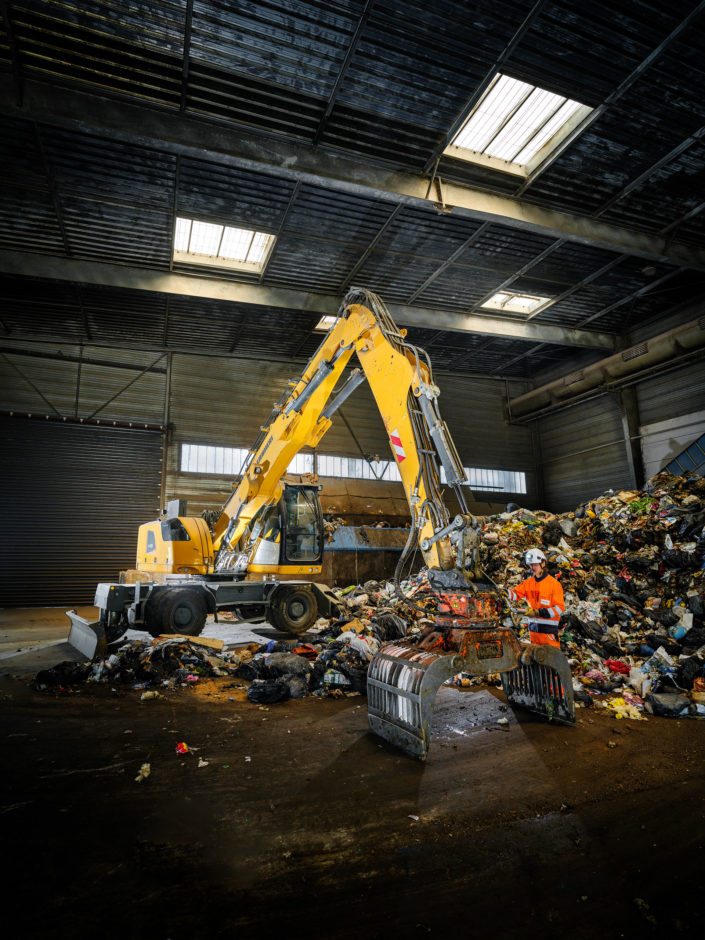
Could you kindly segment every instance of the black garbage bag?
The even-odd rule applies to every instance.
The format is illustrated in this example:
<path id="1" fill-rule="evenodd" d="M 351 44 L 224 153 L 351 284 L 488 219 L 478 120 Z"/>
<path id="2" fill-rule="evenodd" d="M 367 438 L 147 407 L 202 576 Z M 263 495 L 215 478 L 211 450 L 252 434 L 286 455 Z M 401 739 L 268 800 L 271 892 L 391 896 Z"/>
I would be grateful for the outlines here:
<path id="1" fill-rule="evenodd" d="M 638 553 L 629 553 L 624 555 L 624 561 L 628 567 L 632 570 L 644 572 L 648 571 L 652 566 L 654 562 L 652 558 L 646 554 L 642 555 Z"/>
<path id="2" fill-rule="evenodd" d="M 705 645 L 705 628 L 694 626 L 687 632 L 682 641 L 683 652 L 687 654 L 698 650 Z"/>
<path id="3" fill-rule="evenodd" d="M 619 644 L 611 640 L 604 638 L 600 642 L 595 644 L 594 648 L 604 659 L 611 658 L 618 658 L 624 654 L 624 651 Z"/>
<path id="4" fill-rule="evenodd" d="M 650 647 L 655 650 L 661 647 L 670 655 L 678 655 L 681 651 L 681 644 L 664 634 L 650 634 L 645 637 L 644 642 Z"/>
<path id="5" fill-rule="evenodd" d="M 289 675 L 282 680 L 288 685 L 290 696 L 291 698 L 296 699 L 305 697 L 308 693 L 309 689 L 307 681 L 301 677 Z"/>
<path id="6" fill-rule="evenodd" d="M 636 596 L 635 596 L 621 592 L 614 592 L 611 597 L 611 601 L 620 601 L 636 609 L 641 609 L 643 605 Z"/>
<path id="7" fill-rule="evenodd" d="M 679 687 L 687 690 L 692 689 L 694 680 L 698 677 L 704 675 L 704 662 L 696 656 L 692 656 L 687 658 L 679 660 L 678 667 L 676 673 L 676 681 Z"/>
<path id="8" fill-rule="evenodd" d="M 328 667 L 326 662 L 319 657 L 312 665 L 312 669 L 308 687 L 312 690 L 319 688 L 322 682 L 325 672 Z"/>
<path id="9" fill-rule="evenodd" d="M 234 672 L 234 676 L 250 681 L 263 678 L 265 674 L 265 661 L 262 659 L 254 659 L 240 664 Z"/>
<path id="10" fill-rule="evenodd" d="M 666 628 L 672 627 L 680 623 L 678 616 L 670 609 L 666 608 L 656 608 L 645 611 L 646 616 L 655 622 Z"/>
<path id="11" fill-rule="evenodd" d="M 36 676 L 34 682 L 35 688 L 55 687 L 81 684 L 92 671 L 92 664 L 88 662 L 75 662 L 70 660 L 61 662 L 52 668 L 40 671 Z"/>
<path id="12" fill-rule="evenodd" d="M 696 541 L 696 546 L 694 554 L 702 560 L 705 556 L 705 529 L 702 530 Z"/>
<path id="13" fill-rule="evenodd" d="M 372 620 L 373 624 L 377 624 L 379 628 L 381 641 L 388 641 L 402 638 L 406 635 L 408 626 L 406 621 L 389 609 L 385 608 L 377 611 Z"/>
<path id="14" fill-rule="evenodd" d="M 366 694 L 367 684 L 367 669 L 364 667 L 358 667 L 348 663 L 339 663 L 336 667 L 350 682 L 350 686 L 351 690 L 360 693 Z"/>
<path id="15" fill-rule="evenodd" d="M 705 614 L 705 606 L 702 597 L 696 594 L 688 597 L 687 605 L 689 610 L 696 617 L 702 618 Z"/>
<path id="16" fill-rule="evenodd" d="M 291 653 L 295 647 L 299 644 L 300 640 L 292 640 L 290 641 L 278 641 L 272 644 L 267 644 L 259 649 L 264 652 L 266 651 L 272 653 Z"/>
<path id="17" fill-rule="evenodd" d="M 558 546 L 564 534 L 559 522 L 555 520 L 551 520 L 545 525 L 542 536 L 542 540 L 545 545 Z"/>
<path id="18" fill-rule="evenodd" d="M 295 676 L 306 680 L 311 671 L 311 664 L 303 657 L 292 653 L 284 652 L 279 653 L 273 653 L 265 660 L 266 672 L 269 677 L 276 678 L 286 678 Z"/>
<path id="19" fill-rule="evenodd" d="M 583 622 L 577 616 L 571 613 L 567 613 L 562 616 L 560 620 L 560 626 L 565 628 L 575 637 L 582 637 L 594 641 L 600 641 L 604 636 L 604 631 L 599 623 L 593 621 Z"/>
<path id="20" fill-rule="evenodd" d="M 282 679 L 263 680 L 254 679 L 247 691 L 247 697 L 250 702 L 257 704 L 274 704 L 289 699 L 291 695 L 288 683 Z"/>
<path id="21" fill-rule="evenodd" d="M 687 696 L 674 692 L 669 692 L 655 693 L 651 692 L 646 695 L 645 702 L 646 710 L 657 716 L 666 717 L 679 717 L 688 714 L 690 702 Z"/>
<path id="22" fill-rule="evenodd" d="M 700 567 L 699 560 L 697 552 L 686 552 L 676 549 L 664 549 L 661 553 L 662 560 L 665 567 L 673 569 L 677 569 L 694 570 Z"/>

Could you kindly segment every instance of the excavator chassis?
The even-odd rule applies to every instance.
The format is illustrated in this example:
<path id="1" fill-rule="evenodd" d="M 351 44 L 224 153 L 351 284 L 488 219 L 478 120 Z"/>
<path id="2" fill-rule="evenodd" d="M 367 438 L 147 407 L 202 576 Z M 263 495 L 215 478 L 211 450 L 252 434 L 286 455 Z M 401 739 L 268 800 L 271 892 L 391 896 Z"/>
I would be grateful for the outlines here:
<path id="1" fill-rule="evenodd" d="M 552 720 L 570 724 L 575 722 L 572 679 L 567 660 L 556 647 L 520 644 L 514 632 L 508 628 L 465 628 L 433 633 L 417 644 L 410 639 L 387 644 L 371 660 L 367 680 L 368 714 L 370 729 L 414 759 L 425 760 L 429 749 L 433 706 L 438 688 L 455 674 L 486 675 L 500 673 L 504 690 L 511 705 L 531 711 Z"/>

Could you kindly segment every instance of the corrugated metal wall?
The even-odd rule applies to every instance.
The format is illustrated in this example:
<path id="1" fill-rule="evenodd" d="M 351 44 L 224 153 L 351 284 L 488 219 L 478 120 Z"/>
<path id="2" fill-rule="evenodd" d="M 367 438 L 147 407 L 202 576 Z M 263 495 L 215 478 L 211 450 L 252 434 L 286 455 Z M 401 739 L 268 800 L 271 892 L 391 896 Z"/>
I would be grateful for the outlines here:
<path id="1" fill-rule="evenodd" d="M 677 371 L 640 383 L 637 388 L 640 418 L 642 424 L 647 424 L 688 414 L 701 410 L 705 401 L 705 365 L 700 361 Z"/>
<path id="2" fill-rule="evenodd" d="M 680 370 L 641 383 L 637 388 L 642 439 L 641 446 L 647 477 L 652 476 L 667 465 L 669 461 L 705 432 L 705 367 L 701 361 Z"/>
<path id="3" fill-rule="evenodd" d="M 628 488 L 632 485 L 628 464 L 620 411 L 616 399 L 611 395 L 605 395 L 584 404 L 565 409 L 539 421 L 539 431 L 542 459 L 545 508 L 555 512 L 569 511 L 585 500 L 596 497 L 608 489 Z"/>
<path id="4" fill-rule="evenodd" d="M 0 486 L 3 524 L 2 561 L 0 568 L 0 606 L 44 606 L 92 604 L 96 585 L 101 580 L 115 580 L 122 569 L 134 566 L 137 526 L 157 515 L 161 474 L 161 435 L 157 432 L 101 428 L 17 418 L 1 418 L 0 423 L 3 445 L 0 460 Z"/>
<path id="5" fill-rule="evenodd" d="M 92 416 L 99 420 L 131 421 L 161 425 L 163 421 L 167 366 L 165 357 L 158 353 L 65 344 L 33 343 L 29 346 L 3 341 L 0 351 L 0 410 L 84 419 Z"/>

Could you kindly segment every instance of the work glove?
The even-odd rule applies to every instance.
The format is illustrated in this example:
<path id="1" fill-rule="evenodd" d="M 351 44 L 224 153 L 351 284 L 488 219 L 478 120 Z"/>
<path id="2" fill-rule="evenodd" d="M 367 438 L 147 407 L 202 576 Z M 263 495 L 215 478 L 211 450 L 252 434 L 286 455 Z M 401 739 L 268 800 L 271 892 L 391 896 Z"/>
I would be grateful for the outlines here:
<path id="1" fill-rule="evenodd" d="M 540 607 L 538 610 L 538 615 L 539 617 L 548 619 L 550 616 L 548 609 L 544 607 Z"/>

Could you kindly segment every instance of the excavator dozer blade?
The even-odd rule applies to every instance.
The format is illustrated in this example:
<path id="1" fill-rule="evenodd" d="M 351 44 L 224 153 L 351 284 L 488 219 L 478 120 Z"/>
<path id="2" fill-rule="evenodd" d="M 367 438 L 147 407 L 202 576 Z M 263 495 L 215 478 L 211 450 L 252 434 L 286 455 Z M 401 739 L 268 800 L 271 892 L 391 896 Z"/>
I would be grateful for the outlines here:
<path id="1" fill-rule="evenodd" d="M 368 716 L 371 730 L 403 751 L 409 756 L 421 760 L 425 759 L 428 751 L 434 698 L 440 685 L 462 669 L 464 659 L 456 653 L 436 653 L 402 645 L 388 644 L 374 656 L 369 666 L 367 680 Z"/>
<path id="2" fill-rule="evenodd" d="M 502 686 L 510 704 L 544 716 L 551 720 L 569 724 L 575 724 L 575 710 L 571 671 L 566 657 L 556 647 L 533 644 L 523 650 L 519 664 L 515 669 L 501 674 Z"/>
<path id="3" fill-rule="evenodd" d="M 104 627 L 100 620 L 92 623 L 80 616 L 74 609 L 65 612 L 71 621 L 71 627 L 68 639 L 69 644 L 81 653 L 88 659 L 92 659 L 97 655 L 102 657 L 106 656 L 107 642 Z"/>

